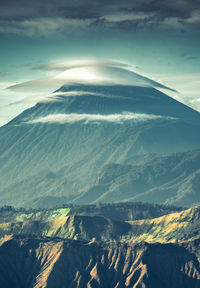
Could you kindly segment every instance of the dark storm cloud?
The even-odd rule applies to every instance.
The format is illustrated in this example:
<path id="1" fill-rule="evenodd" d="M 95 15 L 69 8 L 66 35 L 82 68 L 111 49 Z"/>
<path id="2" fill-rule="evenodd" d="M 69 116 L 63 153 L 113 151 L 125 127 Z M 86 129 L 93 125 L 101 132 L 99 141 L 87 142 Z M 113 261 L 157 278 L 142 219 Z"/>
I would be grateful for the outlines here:
<path id="1" fill-rule="evenodd" d="M 199 0 L 170 0 L 166 1 L 158 0 L 126 0 L 122 1 L 116 0 L 87 0 L 83 1 L 79 0 L 72 1 L 56 0 L 43 1 L 35 0 L 36 1 L 22 0 L 17 1 L 11 0 L 2 0 L 0 6 L 0 33 L 21 33 L 31 36 L 36 34 L 43 35 L 58 32 L 62 33 L 63 31 L 77 29 L 88 29 L 100 27 L 107 28 L 125 29 L 127 30 L 144 28 L 149 27 L 162 27 L 182 28 L 188 25 L 200 25 L 200 4 Z"/>

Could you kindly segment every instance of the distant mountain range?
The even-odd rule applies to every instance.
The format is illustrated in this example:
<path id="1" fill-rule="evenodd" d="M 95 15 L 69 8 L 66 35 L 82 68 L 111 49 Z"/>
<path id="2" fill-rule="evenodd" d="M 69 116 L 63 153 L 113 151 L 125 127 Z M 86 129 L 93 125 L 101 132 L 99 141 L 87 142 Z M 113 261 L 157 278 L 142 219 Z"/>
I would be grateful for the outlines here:
<path id="1" fill-rule="evenodd" d="M 161 203 L 165 203 L 186 206 L 196 205 L 199 201 L 200 165 L 200 150 L 196 150 L 194 151 L 175 153 L 164 155 L 157 155 L 157 154 L 134 156 L 119 164 L 109 164 L 104 166 L 97 176 L 95 184 L 82 195 L 77 198 L 74 202 L 85 204 L 92 200 L 94 203 L 103 202 L 114 202 L 116 198 L 119 200 L 152 202 Z"/>
<path id="2" fill-rule="evenodd" d="M 161 203 L 173 203 L 184 206 L 190 206 L 200 201 L 199 189 L 200 127 L 200 114 L 152 87 L 142 87 L 119 85 L 97 85 L 76 84 L 61 87 L 52 98 L 39 103 L 25 111 L 6 125 L 0 128 L 0 200 L 2 204 L 31 207 L 50 207 L 67 203 L 87 203 L 108 202 L 131 200 Z"/>

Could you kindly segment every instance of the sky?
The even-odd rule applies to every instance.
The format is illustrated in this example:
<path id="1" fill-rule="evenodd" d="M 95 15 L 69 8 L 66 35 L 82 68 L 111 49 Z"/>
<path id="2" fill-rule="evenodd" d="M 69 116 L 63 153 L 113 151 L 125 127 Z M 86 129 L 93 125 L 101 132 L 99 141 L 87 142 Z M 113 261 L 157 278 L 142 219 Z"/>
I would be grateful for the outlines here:
<path id="1" fill-rule="evenodd" d="M 32 94 L 33 90 L 24 92 L 4 88 L 23 82 L 54 77 L 65 69 L 52 69 L 52 65 L 56 65 L 74 60 L 81 62 L 84 59 L 93 59 L 109 61 L 119 61 L 131 66 L 134 71 L 158 82 L 177 91 L 176 93 L 168 91 L 169 95 L 197 110 L 200 111 L 200 0 L 170 0 L 166 1 L 158 0 L 126 0 L 122 1 L 114 0 L 82 0 L 68 1 L 60 0 L 36 1 L 22 0 L 1 0 L 0 7 L 0 125 L 5 124 L 19 113 L 26 108 L 26 104 L 21 104 L 20 100 Z M 37 92 L 37 84 L 34 91 Z"/>

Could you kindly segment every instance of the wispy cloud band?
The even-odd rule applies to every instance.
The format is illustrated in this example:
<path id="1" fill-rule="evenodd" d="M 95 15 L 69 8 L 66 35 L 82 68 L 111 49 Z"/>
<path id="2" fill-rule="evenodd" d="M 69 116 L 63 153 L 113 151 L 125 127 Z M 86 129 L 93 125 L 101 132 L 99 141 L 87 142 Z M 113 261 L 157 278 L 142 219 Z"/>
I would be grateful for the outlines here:
<path id="1" fill-rule="evenodd" d="M 42 123 L 58 123 L 63 124 L 67 123 L 84 122 L 85 124 L 89 122 L 112 122 L 120 124 L 124 122 L 125 121 L 132 121 L 141 122 L 159 119 L 175 119 L 172 117 L 167 117 L 159 115 L 147 114 L 132 113 L 128 112 L 123 112 L 125 113 L 117 114 L 111 114 L 107 115 L 97 114 L 80 114 L 76 113 L 64 114 L 51 114 L 43 117 L 39 117 L 35 119 L 28 122 L 29 124 Z"/>

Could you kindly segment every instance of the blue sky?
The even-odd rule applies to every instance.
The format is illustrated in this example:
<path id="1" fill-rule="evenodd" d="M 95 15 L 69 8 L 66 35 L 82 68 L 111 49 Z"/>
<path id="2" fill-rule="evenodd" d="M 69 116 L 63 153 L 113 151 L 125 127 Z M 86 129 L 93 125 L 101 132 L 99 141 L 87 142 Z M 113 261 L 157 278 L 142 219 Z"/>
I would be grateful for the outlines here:
<path id="1" fill-rule="evenodd" d="M 162 1 L 155 0 L 127 1 L 111 1 L 107 2 L 94 0 L 72 2 L 60 0 L 56 1 L 52 0 L 45 3 L 40 1 L 25 1 L 21 0 L 17 2 L 9 0 L 1 3 L 0 21 L 0 125 L 4 124 L 23 110 L 25 106 L 8 105 L 26 96 L 28 96 L 3 89 L 13 84 L 48 77 L 52 71 L 41 69 L 41 66 L 68 60 L 94 59 L 118 60 L 133 65 L 135 71 L 172 88 L 180 92 L 170 95 L 199 111 L 200 111 L 200 10 L 199 1 L 192 0 Z"/>

